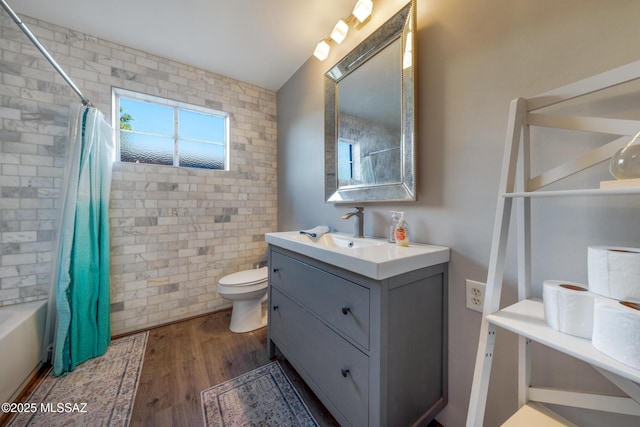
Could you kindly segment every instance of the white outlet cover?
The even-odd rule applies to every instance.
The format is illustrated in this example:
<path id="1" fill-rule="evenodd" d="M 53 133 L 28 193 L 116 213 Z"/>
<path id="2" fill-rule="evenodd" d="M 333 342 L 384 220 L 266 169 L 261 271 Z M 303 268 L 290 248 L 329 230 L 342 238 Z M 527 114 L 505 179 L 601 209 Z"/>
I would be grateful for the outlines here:
<path id="1" fill-rule="evenodd" d="M 468 279 L 466 279 L 465 282 L 466 287 L 465 291 L 466 299 L 466 307 L 470 309 L 475 311 L 482 312 L 483 310 L 485 291 L 486 293 L 486 284 L 484 283 Z"/>

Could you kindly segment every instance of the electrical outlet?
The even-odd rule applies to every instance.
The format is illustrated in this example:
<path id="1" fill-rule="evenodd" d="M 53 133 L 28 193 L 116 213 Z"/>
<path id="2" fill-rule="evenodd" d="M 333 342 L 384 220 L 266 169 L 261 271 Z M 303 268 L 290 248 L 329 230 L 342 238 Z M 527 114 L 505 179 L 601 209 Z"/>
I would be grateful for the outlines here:
<path id="1" fill-rule="evenodd" d="M 486 284 L 472 280 L 466 279 L 466 307 L 479 312 L 483 311 L 484 300 L 486 288 Z"/>

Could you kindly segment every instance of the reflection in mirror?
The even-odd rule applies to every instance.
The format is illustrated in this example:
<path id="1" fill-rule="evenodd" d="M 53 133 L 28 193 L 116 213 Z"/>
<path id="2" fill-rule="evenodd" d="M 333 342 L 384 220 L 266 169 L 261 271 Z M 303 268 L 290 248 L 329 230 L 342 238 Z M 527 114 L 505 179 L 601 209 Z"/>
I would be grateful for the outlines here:
<path id="1" fill-rule="evenodd" d="M 325 92 L 325 178 L 327 202 L 341 202 L 396 200 L 415 200 L 414 102 L 414 46 L 415 0 L 406 6 L 327 72 Z"/>
<path id="2" fill-rule="evenodd" d="M 400 183 L 401 179 L 401 154 L 400 147 L 402 138 L 401 119 L 401 73 L 398 67 L 402 57 L 400 39 L 398 39 L 358 68 L 358 72 L 349 74 L 339 82 L 338 113 L 338 188 L 349 186 Z"/>

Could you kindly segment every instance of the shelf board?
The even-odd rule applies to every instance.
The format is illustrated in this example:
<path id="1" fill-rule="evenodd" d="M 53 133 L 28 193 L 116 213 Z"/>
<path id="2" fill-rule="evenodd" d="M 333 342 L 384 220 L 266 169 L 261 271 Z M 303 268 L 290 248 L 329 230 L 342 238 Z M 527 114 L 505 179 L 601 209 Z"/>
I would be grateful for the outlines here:
<path id="1" fill-rule="evenodd" d="M 544 307 L 542 301 L 538 299 L 525 299 L 486 317 L 489 322 L 519 335 L 523 336 L 593 365 L 638 383 L 640 383 L 640 370 L 634 369 L 607 356 L 594 348 L 590 340 L 580 338 L 556 331 L 548 326 L 544 318 Z"/>
<path id="2" fill-rule="evenodd" d="M 504 193 L 502 197 L 509 198 L 519 198 L 526 197 L 530 198 L 541 197 L 558 197 L 581 196 L 610 196 L 621 195 L 640 194 L 640 188 L 635 187 L 631 188 L 622 188 L 600 189 L 591 189 L 569 190 L 538 191 L 524 192 Z"/>
<path id="3" fill-rule="evenodd" d="M 540 404 L 533 402 L 529 402 L 523 406 L 500 427 L 561 427 L 563 426 L 578 427 L 549 409 Z"/>

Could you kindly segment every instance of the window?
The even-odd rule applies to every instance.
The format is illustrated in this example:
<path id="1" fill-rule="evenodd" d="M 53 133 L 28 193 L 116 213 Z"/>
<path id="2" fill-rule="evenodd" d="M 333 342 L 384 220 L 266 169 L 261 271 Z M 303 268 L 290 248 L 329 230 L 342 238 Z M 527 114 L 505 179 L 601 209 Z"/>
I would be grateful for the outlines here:
<path id="1" fill-rule="evenodd" d="M 342 179 L 354 179 L 353 160 L 353 152 L 354 146 L 353 141 L 346 140 L 339 137 L 338 144 L 338 176 Z"/>
<path id="2" fill-rule="evenodd" d="M 361 147 L 360 142 L 344 138 L 338 138 L 338 175 L 339 179 L 349 183 L 349 185 L 358 183 L 362 178 L 363 159 L 361 157 Z"/>
<path id="3" fill-rule="evenodd" d="M 198 168 L 228 170 L 228 114 L 223 112 L 122 89 L 114 89 L 114 121 L 117 116 L 120 123 L 114 123 L 114 128 L 118 129 L 117 138 L 120 161 L 125 162 L 154 164 Z"/>

